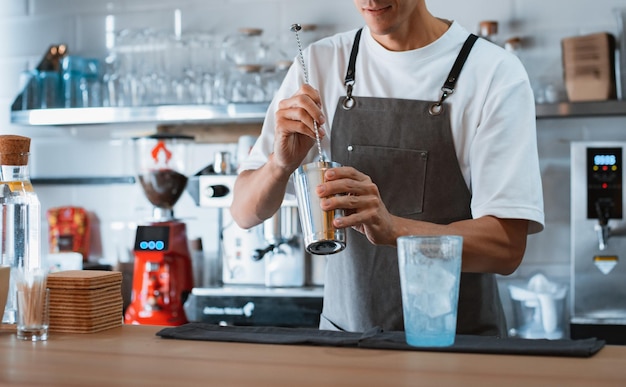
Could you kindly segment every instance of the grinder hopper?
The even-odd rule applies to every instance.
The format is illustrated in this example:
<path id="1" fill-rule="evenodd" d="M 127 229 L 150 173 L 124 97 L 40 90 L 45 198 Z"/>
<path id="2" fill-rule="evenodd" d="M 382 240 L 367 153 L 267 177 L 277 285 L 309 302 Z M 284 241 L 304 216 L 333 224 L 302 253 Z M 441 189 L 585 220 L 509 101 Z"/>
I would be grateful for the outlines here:
<path id="1" fill-rule="evenodd" d="M 139 181 L 148 199 L 154 207 L 153 216 L 155 221 L 164 221 L 174 219 L 173 207 L 184 191 L 187 184 L 186 170 L 189 164 L 189 155 L 188 146 L 193 143 L 194 138 L 189 136 L 161 134 L 154 135 L 135 139 L 136 150 L 135 155 L 137 172 Z"/>

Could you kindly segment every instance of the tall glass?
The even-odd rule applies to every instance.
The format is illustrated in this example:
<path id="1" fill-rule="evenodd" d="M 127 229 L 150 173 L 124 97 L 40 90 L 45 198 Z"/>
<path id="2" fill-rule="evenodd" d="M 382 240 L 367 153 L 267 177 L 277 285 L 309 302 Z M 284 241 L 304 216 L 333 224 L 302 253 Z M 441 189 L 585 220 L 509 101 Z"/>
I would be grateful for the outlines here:
<path id="1" fill-rule="evenodd" d="M 459 236 L 404 236 L 397 239 L 397 244 L 406 340 L 409 345 L 421 347 L 432 347 L 449 346 L 453 344 L 455 339 L 460 279 L 462 247 L 463 239 Z"/>

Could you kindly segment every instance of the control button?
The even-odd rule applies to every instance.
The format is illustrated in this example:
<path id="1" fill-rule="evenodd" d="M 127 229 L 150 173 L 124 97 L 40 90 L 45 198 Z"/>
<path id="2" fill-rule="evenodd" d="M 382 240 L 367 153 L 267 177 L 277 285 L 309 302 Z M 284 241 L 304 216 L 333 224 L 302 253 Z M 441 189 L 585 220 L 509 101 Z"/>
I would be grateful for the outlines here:
<path id="1" fill-rule="evenodd" d="M 218 198 L 226 196 L 230 193 L 230 189 L 227 186 L 223 185 L 212 185 L 205 188 L 205 196 L 209 197 L 210 198 Z"/>

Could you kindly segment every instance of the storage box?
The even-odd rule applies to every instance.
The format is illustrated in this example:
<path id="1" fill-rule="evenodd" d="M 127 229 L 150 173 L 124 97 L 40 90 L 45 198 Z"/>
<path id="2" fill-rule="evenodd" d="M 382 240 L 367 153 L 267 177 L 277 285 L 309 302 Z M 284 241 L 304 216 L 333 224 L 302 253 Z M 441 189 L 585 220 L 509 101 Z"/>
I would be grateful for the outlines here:
<path id="1" fill-rule="evenodd" d="M 595 33 L 595 34 L 565 38 L 562 41 L 562 49 L 565 86 L 569 100 L 573 102 L 582 101 L 593 101 L 616 99 L 615 56 L 615 49 L 616 45 L 615 38 L 609 33 Z"/>

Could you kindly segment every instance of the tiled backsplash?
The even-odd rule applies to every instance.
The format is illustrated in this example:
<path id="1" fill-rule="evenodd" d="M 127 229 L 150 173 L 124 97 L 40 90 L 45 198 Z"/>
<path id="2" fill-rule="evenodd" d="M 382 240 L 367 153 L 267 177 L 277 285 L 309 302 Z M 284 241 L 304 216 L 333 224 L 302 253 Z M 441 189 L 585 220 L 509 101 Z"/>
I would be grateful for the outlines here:
<path id="1" fill-rule="evenodd" d="M 206 31 L 222 34 L 232 33 L 241 27 L 261 27 L 267 36 L 289 33 L 288 28 L 293 22 L 318 24 L 328 33 L 358 27 L 362 22 L 351 1 L 321 0 L 315 2 L 299 0 L 5 0 L 0 8 L 0 43 L 3 48 L 0 62 L 0 120 L 2 133 L 19 133 L 33 137 L 33 177 L 83 176 L 115 176 L 132 175 L 134 171 L 129 151 L 129 138 L 139 133 L 149 133 L 155 130 L 155 124 L 125 125 L 107 125 L 41 128 L 16 126 L 9 123 L 9 107 L 18 92 L 19 73 L 25 68 L 34 66 L 51 43 L 67 43 L 72 53 L 88 56 L 104 57 L 106 53 L 106 35 L 105 20 L 108 15 L 115 15 L 115 29 L 138 28 L 175 29 L 175 8 L 180 10 L 182 31 Z M 612 9 L 624 7 L 623 0 L 587 0 L 573 2 L 569 0 L 494 0 L 472 1 L 460 0 L 438 1 L 428 0 L 431 11 L 438 16 L 456 20 L 475 33 L 480 20 L 497 20 L 500 24 L 500 40 L 516 35 L 524 38 L 523 60 L 533 81 L 561 84 L 560 39 L 567 36 L 602 31 L 617 33 L 617 21 Z M 538 134 L 544 186 L 547 225 L 544 232 L 530 237 L 525 262 L 515 275 L 526 276 L 541 270 L 558 277 L 567 277 L 569 260 L 569 142 L 575 140 L 626 140 L 626 116 L 610 118 L 584 119 L 542 119 L 538 121 Z M 45 208 L 63 205 L 82 205 L 98 217 L 102 243 L 101 251 L 95 251 L 96 257 L 124 259 L 132 243 L 134 224 L 150 215 L 150 205 L 137 185 L 120 184 L 104 186 L 36 186 Z M 197 209 L 189 196 L 185 194 L 176 207 L 176 214 L 188 223 L 190 237 L 202 236 L 206 251 L 217 250 L 216 209 Z M 234 149 L 232 145 L 199 145 L 194 159 L 198 169 L 210 163 L 216 149 Z"/>

